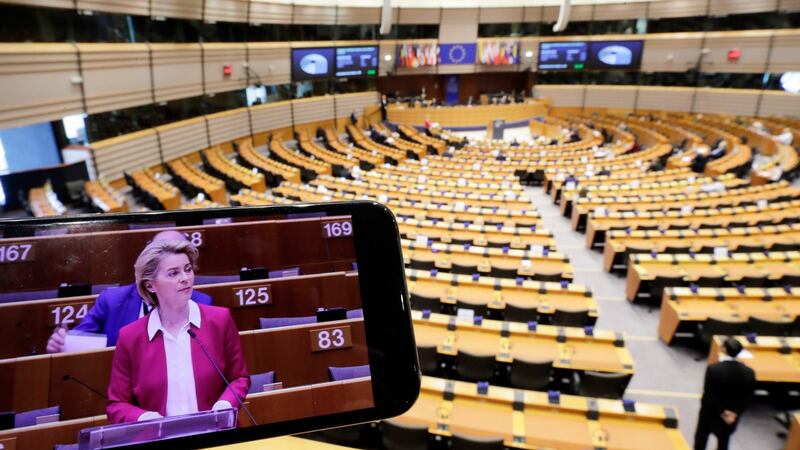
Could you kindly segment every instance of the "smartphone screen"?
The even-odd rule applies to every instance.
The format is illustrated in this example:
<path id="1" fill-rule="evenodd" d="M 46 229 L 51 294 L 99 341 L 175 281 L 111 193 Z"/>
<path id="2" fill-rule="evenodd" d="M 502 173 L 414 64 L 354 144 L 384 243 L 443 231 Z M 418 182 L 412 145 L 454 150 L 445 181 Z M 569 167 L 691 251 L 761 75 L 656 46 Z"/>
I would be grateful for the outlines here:
<path id="1" fill-rule="evenodd" d="M 391 351 L 384 348 L 389 339 L 379 331 L 387 326 L 387 308 L 406 309 L 402 264 L 397 250 L 398 272 L 390 281 L 361 276 L 366 263 L 371 269 L 392 256 L 372 254 L 369 237 L 379 224 L 356 211 L 340 207 L 301 208 L 281 207 L 254 214 L 246 210 L 125 215 L 103 220 L 30 221 L 0 228 L 0 359 L 0 379 L 7 380 L 0 389 L 0 410 L 23 414 L 41 409 L 61 421 L 79 421 L 74 442 L 89 441 L 91 434 L 137 443 L 227 429 L 221 434 L 271 424 L 294 424 L 296 430 L 311 429 L 309 419 L 328 417 L 368 419 L 388 403 L 391 379 L 382 378 L 383 388 L 372 383 L 375 372 L 386 372 Z M 402 289 L 390 289 L 387 298 L 364 303 L 364 292 L 372 297 L 398 280 Z M 169 423 L 171 432 L 163 436 L 149 435 L 148 423 Z M 415 357 L 404 354 L 411 374 L 417 373 Z M 415 351 L 408 321 L 409 355 Z"/>

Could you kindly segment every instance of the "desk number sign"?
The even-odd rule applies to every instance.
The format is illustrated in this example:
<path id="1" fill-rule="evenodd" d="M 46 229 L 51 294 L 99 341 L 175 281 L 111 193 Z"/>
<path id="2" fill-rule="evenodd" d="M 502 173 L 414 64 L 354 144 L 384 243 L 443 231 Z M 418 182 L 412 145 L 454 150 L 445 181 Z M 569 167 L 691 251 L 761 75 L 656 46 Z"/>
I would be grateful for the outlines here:
<path id="1" fill-rule="evenodd" d="M 271 285 L 266 284 L 243 287 L 238 287 L 231 290 L 234 298 L 236 307 L 248 307 L 261 306 L 269 304 L 272 302 L 272 298 Z"/>
<path id="2" fill-rule="evenodd" d="M 322 222 L 322 230 L 324 239 L 338 238 L 351 237 L 353 233 L 352 224 L 350 220 L 335 220 L 335 221 Z"/>
<path id="3" fill-rule="evenodd" d="M 34 261 L 35 251 L 34 243 L 23 243 L 21 244 L 0 245 L 0 264 Z"/>
<path id="4" fill-rule="evenodd" d="M 49 326 L 54 327 L 61 325 L 70 325 L 79 322 L 84 318 L 93 304 L 93 301 L 87 302 L 75 303 L 60 305 L 52 305 L 48 306 L 49 314 Z"/>
<path id="5" fill-rule="evenodd" d="M 312 352 L 334 350 L 342 348 L 352 347 L 351 327 L 348 325 L 334 327 L 321 329 L 310 330 L 310 343 Z"/>

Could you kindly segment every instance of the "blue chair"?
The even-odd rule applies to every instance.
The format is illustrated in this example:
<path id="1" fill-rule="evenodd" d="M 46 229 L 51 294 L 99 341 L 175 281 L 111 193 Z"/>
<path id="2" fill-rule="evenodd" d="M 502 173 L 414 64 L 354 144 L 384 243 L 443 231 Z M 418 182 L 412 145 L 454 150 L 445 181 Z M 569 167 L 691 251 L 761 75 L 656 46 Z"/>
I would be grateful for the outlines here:
<path id="1" fill-rule="evenodd" d="M 309 323 L 316 323 L 316 315 L 312 316 L 287 317 L 265 318 L 259 318 L 259 324 L 261 329 L 275 328 L 282 327 L 306 324 Z"/>
<path id="2" fill-rule="evenodd" d="M 369 365 L 361 365 L 357 366 L 335 367 L 328 367 L 330 381 L 339 381 L 370 376 L 370 370 Z"/>
<path id="3" fill-rule="evenodd" d="M 346 314 L 346 318 L 349 319 L 359 318 L 363 318 L 363 309 L 359 308 L 358 309 L 348 310 Z"/>
<path id="4" fill-rule="evenodd" d="M 17 413 L 15 417 L 15 428 L 37 425 L 37 421 L 40 417 L 56 415 L 59 416 L 56 421 L 60 420 L 60 410 L 61 410 L 60 406 L 55 406 L 19 413 Z"/>
<path id="5" fill-rule="evenodd" d="M 263 390 L 263 386 L 266 385 L 273 384 L 275 379 L 275 371 L 269 371 L 262 373 L 254 374 L 250 376 L 251 384 L 247 394 L 262 392 Z"/>

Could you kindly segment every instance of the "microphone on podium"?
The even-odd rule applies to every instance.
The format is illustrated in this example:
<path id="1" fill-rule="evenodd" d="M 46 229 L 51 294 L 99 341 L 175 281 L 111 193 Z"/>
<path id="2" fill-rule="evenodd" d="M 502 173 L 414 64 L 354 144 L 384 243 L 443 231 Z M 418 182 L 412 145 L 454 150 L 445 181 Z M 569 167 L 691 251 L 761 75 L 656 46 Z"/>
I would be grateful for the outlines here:
<path id="1" fill-rule="evenodd" d="M 195 332 L 190 327 L 187 331 L 191 338 L 197 342 L 206 357 L 215 369 L 237 401 L 240 407 L 245 410 L 253 425 L 258 425 L 250 411 L 237 394 L 232 388 L 228 380 L 211 357 L 202 342 L 198 338 Z"/>
<path id="2" fill-rule="evenodd" d="M 104 399 L 104 400 L 108 400 L 107 396 L 96 390 L 90 386 L 79 379 L 69 374 L 66 374 L 62 377 L 63 381 L 67 381 L 71 380 L 75 382 L 96 395 Z"/>

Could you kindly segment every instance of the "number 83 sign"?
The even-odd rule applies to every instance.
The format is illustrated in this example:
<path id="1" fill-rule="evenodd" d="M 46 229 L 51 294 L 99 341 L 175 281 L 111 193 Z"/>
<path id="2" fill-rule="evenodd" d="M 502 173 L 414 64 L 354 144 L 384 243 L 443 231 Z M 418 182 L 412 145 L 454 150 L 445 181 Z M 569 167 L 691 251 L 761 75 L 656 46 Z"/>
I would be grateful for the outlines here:
<path id="1" fill-rule="evenodd" d="M 352 343 L 351 330 L 350 326 L 340 326 L 329 328 L 310 330 L 310 339 L 311 351 L 314 352 L 340 349 L 341 348 L 352 347 Z"/>

